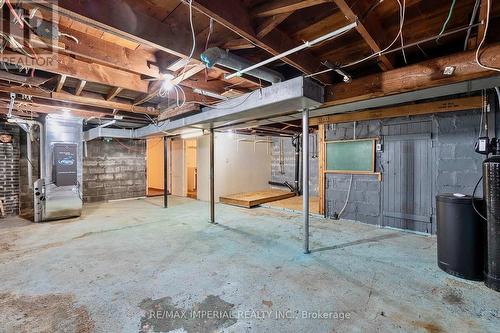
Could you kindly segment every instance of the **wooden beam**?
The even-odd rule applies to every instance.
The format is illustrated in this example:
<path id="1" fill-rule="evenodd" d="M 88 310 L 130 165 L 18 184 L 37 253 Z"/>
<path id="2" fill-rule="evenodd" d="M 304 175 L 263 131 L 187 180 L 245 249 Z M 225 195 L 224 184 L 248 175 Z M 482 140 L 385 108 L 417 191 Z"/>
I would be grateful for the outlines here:
<path id="1" fill-rule="evenodd" d="M 329 124 L 345 123 L 357 121 L 362 121 L 412 116 L 448 112 L 462 111 L 481 108 L 483 102 L 481 96 L 475 96 L 471 97 L 467 97 L 445 100 L 391 107 L 362 111 L 349 112 L 345 113 L 326 116 L 310 119 L 311 126 L 319 125 L 321 126 Z"/>
<path id="2" fill-rule="evenodd" d="M 319 213 L 323 215 L 325 214 L 325 205 L 324 207 L 325 199 L 325 175 L 324 171 L 326 170 L 325 165 L 326 161 L 325 156 L 325 147 L 324 142 L 325 144 L 326 134 L 325 125 L 321 124 L 318 127 L 318 133 L 317 131 L 318 139 L 318 158 L 319 174 L 318 172 L 319 179 L 318 183 L 319 191 Z"/>
<path id="3" fill-rule="evenodd" d="M 118 87 L 113 87 L 109 92 L 106 97 L 106 100 L 109 101 L 115 98 L 123 89 L 124 88 Z"/>
<path id="4" fill-rule="evenodd" d="M 30 114 L 63 114 L 61 105 L 51 105 L 48 103 L 43 103 L 31 101 L 26 103 L 21 104 L 15 104 L 13 109 L 22 112 L 27 112 Z M 113 116 L 111 112 L 106 113 L 101 111 L 88 110 L 84 108 L 65 105 L 63 109 L 68 109 L 72 115 L 86 117 L 94 117 Z M 6 96 L 0 96 L 0 109 L 7 109 L 8 111 L 9 106 L 8 97 Z"/>
<path id="5" fill-rule="evenodd" d="M 76 96 L 80 96 L 87 82 L 88 81 L 82 80 L 80 80 L 75 90 L 75 94 Z"/>
<path id="6" fill-rule="evenodd" d="M 237 38 L 239 39 L 234 39 L 230 40 L 223 45 L 222 48 L 228 50 L 235 50 L 248 49 L 255 48 L 255 45 L 243 38 Z"/>
<path id="7" fill-rule="evenodd" d="M 153 81 L 150 85 L 148 93 L 140 97 L 134 101 L 134 105 L 139 105 L 147 102 L 157 96 L 160 90 L 163 83 L 162 81 Z M 183 81 L 187 79 L 205 69 L 205 65 L 200 63 L 196 64 L 190 68 L 184 73 L 182 73 L 182 69 L 178 74 L 177 77 L 172 80 L 172 84 L 177 85 Z"/>
<path id="8" fill-rule="evenodd" d="M 252 15 L 256 17 L 267 17 L 280 14 L 289 13 L 305 8 L 329 2 L 332 0 L 278 0 L 276 1 L 265 1 L 262 5 L 258 6 L 252 11 Z"/>
<path id="9" fill-rule="evenodd" d="M 292 39 L 286 34 L 276 29 L 273 30 L 261 39 L 257 38 L 251 18 L 241 0 L 233 0 L 229 8 L 226 3 L 222 1 L 202 0 L 193 0 L 192 5 L 199 11 L 212 18 L 221 24 L 232 30 L 244 38 L 250 41 L 273 55 L 279 54 L 289 50 L 301 44 Z M 307 49 L 293 54 L 281 59 L 285 62 L 308 74 L 316 72 L 320 64 L 320 59 Z M 325 83 L 330 83 L 330 76 L 316 76 L 316 78 Z"/>
<path id="10" fill-rule="evenodd" d="M 278 14 L 267 18 L 261 23 L 257 29 L 257 38 L 261 38 L 265 36 L 274 29 L 291 15 L 294 12 L 290 12 L 288 13 Z"/>
<path id="11" fill-rule="evenodd" d="M 481 0 L 481 2 L 479 12 L 479 22 L 480 22 L 484 23 L 478 26 L 478 32 L 476 40 L 476 48 L 483 38 L 485 34 L 486 22 L 487 17 L 488 1 L 490 0 Z"/>
<path id="12" fill-rule="evenodd" d="M 67 75 L 59 75 L 56 86 L 55 91 L 57 92 L 61 92 L 67 78 Z"/>
<path id="13" fill-rule="evenodd" d="M 16 65 L 22 64 L 29 68 L 33 68 L 57 74 L 76 78 L 90 82 L 94 82 L 106 85 L 120 87 L 139 92 L 147 92 L 148 87 L 148 83 L 142 80 L 140 75 L 105 66 L 99 64 L 84 62 L 62 54 L 53 54 L 47 57 L 38 57 L 42 60 L 34 60 L 20 54 L 11 52 L 4 52 L 0 57 L 0 61 Z"/>
<path id="14" fill-rule="evenodd" d="M 373 20 L 371 16 L 366 17 L 365 22 L 359 22 L 358 17 L 346 2 L 345 0 L 333 0 L 340 10 L 346 17 L 350 22 L 358 21 L 358 25 L 357 25 L 356 29 L 363 39 L 368 45 L 374 53 L 380 52 L 382 49 L 379 44 L 372 36 L 369 31 L 378 31 L 380 36 L 383 31 L 382 26 L 375 20 Z M 381 62 L 380 67 L 384 70 L 389 70 L 394 68 L 394 66 L 391 62 L 387 56 L 383 55 L 379 57 Z"/>
<path id="15" fill-rule="evenodd" d="M 38 98 L 72 103 L 80 105 L 84 105 L 110 109 L 114 109 L 134 113 L 140 113 L 158 116 L 159 112 L 156 108 L 135 106 L 129 103 L 121 102 L 106 101 L 101 95 L 87 93 L 77 96 L 64 92 L 49 92 L 34 88 L 15 86 L 6 86 L 0 85 L 0 91 L 9 93 L 12 92 L 17 94 L 26 95 Z"/>
<path id="16" fill-rule="evenodd" d="M 498 75 L 496 72 L 484 69 L 477 65 L 475 58 L 475 51 L 469 51 L 455 54 L 431 60 L 381 73 L 374 74 L 361 78 L 353 80 L 351 84 L 338 84 L 330 86 L 326 88 L 326 102 L 324 106 L 336 105 L 406 92 L 455 83 L 486 77 Z M 494 67 L 500 67 L 500 43 L 496 43 L 485 47 L 480 56 L 482 63 Z M 454 66 L 455 70 L 454 74 L 450 76 L 444 75 L 443 71 L 446 66 Z"/>
<path id="17" fill-rule="evenodd" d="M 183 106 L 174 108 L 161 112 L 158 118 L 158 121 L 162 121 L 173 118 L 177 117 L 190 115 L 195 113 L 199 113 L 201 110 L 201 108 L 199 104 L 195 104 L 191 103 Z"/>
<path id="18" fill-rule="evenodd" d="M 139 11 L 130 11 L 131 6 L 128 0 L 112 0 L 108 1 L 96 0 L 46 0 L 40 1 L 39 5 L 50 10 L 54 8 L 58 10 L 58 13 L 106 32 L 130 40 L 153 47 L 180 57 L 184 57 L 189 54 L 192 46 L 188 25 L 182 25 L 177 22 L 160 21 Z"/>
<path id="19" fill-rule="evenodd" d="M 86 58 L 87 59 L 134 73 L 147 75 L 156 78 L 160 77 L 158 66 L 153 66 L 150 64 L 156 60 L 154 54 L 145 51 L 141 49 L 136 50 L 132 50 L 90 35 L 86 33 L 65 27 L 60 27 L 60 31 L 76 37 L 79 41 L 79 43 L 69 40 L 65 43 L 65 47 L 62 52 Z"/>

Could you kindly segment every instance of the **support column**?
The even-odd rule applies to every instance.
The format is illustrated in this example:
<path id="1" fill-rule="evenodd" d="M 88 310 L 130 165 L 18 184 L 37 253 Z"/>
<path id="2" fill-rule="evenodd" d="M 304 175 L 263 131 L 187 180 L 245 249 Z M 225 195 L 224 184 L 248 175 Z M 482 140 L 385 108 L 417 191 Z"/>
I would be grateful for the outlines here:
<path id="1" fill-rule="evenodd" d="M 303 205 L 304 231 L 304 254 L 310 254 L 309 245 L 309 112 L 308 108 L 303 110 L 302 119 L 303 130 L 302 137 L 303 166 L 303 179 L 302 183 Z"/>
<path id="2" fill-rule="evenodd" d="M 216 224 L 215 223 L 215 181 L 214 183 L 215 173 L 214 166 L 215 158 L 214 153 L 215 155 L 214 148 L 215 143 L 214 132 L 212 128 L 210 131 L 210 223 Z"/>
<path id="3" fill-rule="evenodd" d="M 163 195 L 164 199 L 164 208 L 168 208 L 168 137 L 165 136 L 163 139 L 164 147 L 164 191 Z"/>

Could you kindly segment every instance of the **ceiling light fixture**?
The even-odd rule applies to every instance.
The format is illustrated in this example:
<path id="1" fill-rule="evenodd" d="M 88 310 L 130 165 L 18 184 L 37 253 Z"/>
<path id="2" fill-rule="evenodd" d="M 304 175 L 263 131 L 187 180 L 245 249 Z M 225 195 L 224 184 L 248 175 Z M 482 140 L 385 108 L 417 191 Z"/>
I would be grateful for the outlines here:
<path id="1" fill-rule="evenodd" d="M 169 73 L 167 74 L 165 74 L 163 80 L 163 88 L 166 90 L 170 90 L 174 88 L 174 83 L 172 82 L 174 78 L 174 75 Z"/>

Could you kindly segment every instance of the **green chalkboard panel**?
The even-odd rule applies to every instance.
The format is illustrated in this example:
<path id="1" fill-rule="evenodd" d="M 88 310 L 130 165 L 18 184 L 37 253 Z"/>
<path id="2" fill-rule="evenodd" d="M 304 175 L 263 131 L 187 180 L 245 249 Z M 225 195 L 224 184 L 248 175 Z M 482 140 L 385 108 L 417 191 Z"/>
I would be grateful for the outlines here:
<path id="1" fill-rule="evenodd" d="M 359 173 L 371 173 L 375 172 L 375 139 L 369 139 L 367 140 L 356 140 L 327 142 L 326 145 L 326 170 L 332 172 Z"/>

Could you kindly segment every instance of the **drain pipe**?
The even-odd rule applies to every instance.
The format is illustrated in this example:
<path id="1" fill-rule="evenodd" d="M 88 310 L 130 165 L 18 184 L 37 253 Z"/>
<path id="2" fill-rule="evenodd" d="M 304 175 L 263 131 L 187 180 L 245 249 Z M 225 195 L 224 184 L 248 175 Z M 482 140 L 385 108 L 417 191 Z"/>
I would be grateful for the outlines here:
<path id="1" fill-rule="evenodd" d="M 217 47 L 213 47 L 208 49 L 200 55 L 202 62 L 206 64 L 208 68 L 212 68 L 213 66 L 218 65 L 237 71 L 242 71 L 246 68 L 254 65 L 247 60 L 234 54 L 228 52 Z M 249 75 L 258 78 L 264 81 L 272 83 L 272 84 L 284 81 L 283 75 L 273 70 L 266 68 L 259 68 L 255 67 L 255 69 L 244 71 Z"/>
<path id="2" fill-rule="evenodd" d="M 292 142 L 293 147 L 294 145 L 295 151 L 295 174 L 294 185 L 294 189 L 293 191 L 299 196 L 301 192 L 300 189 L 299 183 L 300 177 L 300 135 L 297 135 L 293 137 Z"/>
<path id="3" fill-rule="evenodd" d="M 357 21 L 344 27 L 331 32 L 313 40 L 305 42 L 301 45 L 285 52 L 279 54 L 271 58 L 246 68 L 238 71 L 225 77 L 226 79 L 230 79 L 236 77 L 254 70 L 265 65 L 275 61 L 286 57 L 292 54 L 314 46 L 321 43 L 339 36 L 357 27 L 358 23 Z"/>
<path id="4" fill-rule="evenodd" d="M 27 143 L 28 157 L 31 162 L 31 153 L 32 149 L 31 144 L 31 131 L 34 125 L 39 127 L 40 135 L 39 161 L 39 167 L 40 179 L 42 179 L 44 175 L 45 157 L 44 152 L 45 148 L 45 144 L 44 125 L 40 122 L 32 120 L 28 120 L 19 118 L 8 118 L 7 121 L 18 125 L 22 128 L 27 132 L 28 136 Z M 28 173 L 30 188 L 32 188 L 32 166 L 30 162 L 28 164 Z M 26 125 L 28 126 L 27 131 L 26 129 Z"/>

